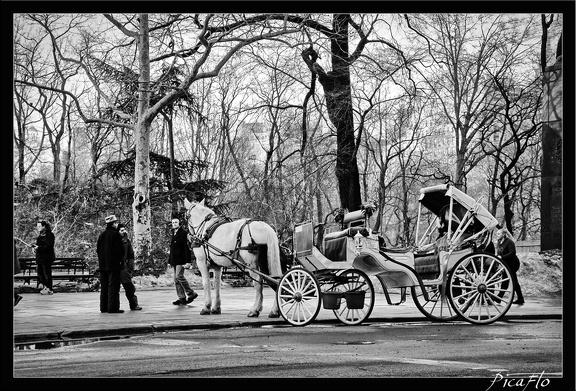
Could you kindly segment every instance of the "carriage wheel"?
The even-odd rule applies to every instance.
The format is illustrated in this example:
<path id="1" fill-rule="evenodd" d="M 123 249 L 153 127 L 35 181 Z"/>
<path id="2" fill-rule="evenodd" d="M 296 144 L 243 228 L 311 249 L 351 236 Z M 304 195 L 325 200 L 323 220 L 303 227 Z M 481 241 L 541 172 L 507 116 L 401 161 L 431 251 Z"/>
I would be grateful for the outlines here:
<path id="1" fill-rule="evenodd" d="M 454 310 L 450 303 L 447 290 L 442 296 L 442 284 L 436 284 L 434 285 L 424 285 L 423 288 L 425 289 L 428 296 L 428 300 L 426 300 L 421 285 L 411 287 L 411 291 L 412 297 L 416 306 L 420 311 L 423 314 L 430 319 L 436 321 L 451 321 L 457 319 L 459 315 Z"/>
<path id="2" fill-rule="evenodd" d="M 286 272 L 280 280 L 276 294 L 281 315 L 287 321 L 293 325 L 298 326 L 305 326 L 315 319 L 319 312 L 321 303 L 319 283 L 314 275 L 309 271 L 300 267 L 294 267 Z"/>
<path id="3" fill-rule="evenodd" d="M 363 305 L 362 308 L 348 308 L 348 304 L 346 299 L 342 299 L 340 308 L 332 310 L 336 317 L 342 322 L 349 325 L 356 325 L 361 323 L 370 316 L 374 305 L 374 288 L 370 279 L 363 271 L 355 269 L 345 270 L 336 277 L 338 279 L 342 278 L 342 283 L 335 285 L 333 291 L 344 293 L 350 291 L 356 292 L 361 291 L 365 292 Z"/>
<path id="4" fill-rule="evenodd" d="M 466 256 L 457 262 L 451 272 L 448 285 L 452 305 L 456 312 L 468 321 L 475 324 L 489 324 L 501 318 L 509 309 L 513 299 L 514 287 L 510 270 L 502 261 L 493 255 L 486 253 L 477 253 Z"/>

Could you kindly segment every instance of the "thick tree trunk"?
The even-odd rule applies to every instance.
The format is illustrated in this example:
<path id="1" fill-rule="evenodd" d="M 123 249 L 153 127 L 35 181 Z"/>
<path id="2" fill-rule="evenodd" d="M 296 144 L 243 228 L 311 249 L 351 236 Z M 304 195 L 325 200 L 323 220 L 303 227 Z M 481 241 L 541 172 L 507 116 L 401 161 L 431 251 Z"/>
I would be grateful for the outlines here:
<path id="1" fill-rule="evenodd" d="M 304 60 L 310 69 L 316 74 L 324 90 L 329 118 L 336 130 L 337 136 L 337 156 L 335 172 L 338 182 L 341 206 L 351 211 L 359 209 L 362 203 L 361 198 L 360 179 L 356 154 L 353 117 L 348 46 L 348 21 L 350 16 L 346 14 L 336 14 L 333 18 L 333 34 L 331 38 L 331 49 L 332 71 L 326 73 L 316 61 L 318 56 L 313 48 L 306 49 L 302 54 Z"/>
<path id="2" fill-rule="evenodd" d="M 136 155 L 133 210 L 134 238 L 134 249 L 138 268 L 153 268 L 153 261 L 150 255 L 152 242 L 151 237 L 151 215 L 149 195 L 149 144 L 150 120 L 147 114 L 149 103 L 150 65 L 149 54 L 148 15 L 140 13 L 139 52 L 139 65 L 140 69 L 139 88 L 138 120 L 135 130 Z"/>

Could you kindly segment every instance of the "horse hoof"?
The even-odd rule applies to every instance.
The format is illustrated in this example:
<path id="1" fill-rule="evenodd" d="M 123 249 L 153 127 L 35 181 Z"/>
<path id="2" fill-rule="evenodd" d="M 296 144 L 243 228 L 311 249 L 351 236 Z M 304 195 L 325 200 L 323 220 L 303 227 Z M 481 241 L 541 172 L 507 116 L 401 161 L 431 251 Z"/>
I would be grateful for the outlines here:
<path id="1" fill-rule="evenodd" d="M 257 317 L 259 316 L 259 312 L 250 311 L 248 314 L 248 317 Z"/>
<path id="2" fill-rule="evenodd" d="M 275 313 L 271 312 L 268 316 L 270 318 L 279 318 L 280 316 L 280 314 L 279 313 Z"/>
<path id="3" fill-rule="evenodd" d="M 200 313 L 200 315 L 210 315 L 211 313 L 211 311 L 210 310 L 202 309 Z"/>
<path id="4" fill-rule="evenodd" d="M 211 310 L 211 314 L 221 314 L 221 309 L 219 308 L 217 309 L 215 309 Z"/>

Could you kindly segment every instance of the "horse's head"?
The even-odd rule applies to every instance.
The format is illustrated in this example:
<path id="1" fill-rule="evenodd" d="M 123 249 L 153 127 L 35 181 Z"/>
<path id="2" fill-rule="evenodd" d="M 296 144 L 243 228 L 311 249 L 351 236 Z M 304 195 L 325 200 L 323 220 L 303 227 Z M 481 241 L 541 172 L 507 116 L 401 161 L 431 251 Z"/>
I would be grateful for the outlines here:
<path id="1" fill-rule="evenodd" d="M 204 202 L 204 198 L 202 201 L 198 202 L 193 201 L 191 202 L 186 198 L 184 198 L 184 204 L 187 210 L 190 210 L 198 205 L 203 206 L 205 206 Z"/>
<path id="2" fill-rule="evenodd" d="M 191 233 L 195 232 L 198 228 L 201 225 L 210 217 L 214 215 L 213 211 L 205 206 L 204 198 L 201 202 L 191 202 L 184 198 L 184 204 L 186 208 L 186 217 L 189 229 Z"/>

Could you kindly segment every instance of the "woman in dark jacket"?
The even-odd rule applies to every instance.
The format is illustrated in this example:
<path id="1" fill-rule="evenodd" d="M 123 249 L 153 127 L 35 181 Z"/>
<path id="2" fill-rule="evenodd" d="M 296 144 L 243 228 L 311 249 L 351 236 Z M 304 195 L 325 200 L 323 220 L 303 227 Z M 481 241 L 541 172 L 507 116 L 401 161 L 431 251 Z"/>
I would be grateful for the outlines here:
<path id="1" fill-rule="evenodd" d="M 16 240 L 15 238 L 13 241 L 14 244 L 13 249 L 14 267 L 13 274 L 15 275 L 21 273 L 21 270 L 17 253 Z M 16 287 L 14 287 L 14 307 L 22 300 L 22 296 L 17 293 Z"/>
<path id="2" fill-rule="evenodd" d="M 51 230 L 50 224 L 43 220 L 37 223 L 38 236 L 36 240 L 36 244 L 34 247 L 36 253 L 37 271 L 38 278 L 43 287 L 40 293 L 51 295 L 53 294 L 52 277 L 52 265 L 55 260 L 55 252 L 54 247 L 55 241 L 55 237 Z"/>
<path id="3" fill-rule="evenodd" d="M 517 298 L 518 299 L 512 303 L 520 305 L 524 304 L 524 299 L 517 276 L 517 272 L 520 266 L 520 261 L 516 254 L 516 247 L 511 235 L 507 229 L 502 228 L 497 231 L 496 236 L 497 240 L 496 247 L 497 255 L 501 257 L 502 261 L 507 265 L 512 273 L 512 278 L 514 283 L 515 291 Z"/>

